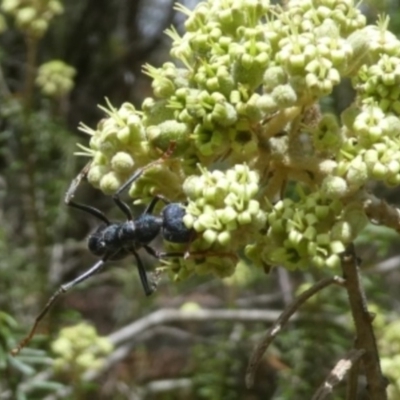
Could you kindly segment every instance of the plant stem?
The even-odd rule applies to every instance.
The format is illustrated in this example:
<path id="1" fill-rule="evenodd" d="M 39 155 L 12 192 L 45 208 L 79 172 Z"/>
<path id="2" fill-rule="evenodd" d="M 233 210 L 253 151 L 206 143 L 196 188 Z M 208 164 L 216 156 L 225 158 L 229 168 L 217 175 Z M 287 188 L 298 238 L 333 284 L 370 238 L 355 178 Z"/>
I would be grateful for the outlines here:
<path id="1" fill-rule="evenodd" d="M 351 245 L 343 257 L 342 268 L 343 266 L 343 273 L 346 283 L 346 289 L 348 294 L 350 307 L 355 325 L 357 338 L 356 343 L 357 348 L 364 349 L 365 353 L 362 358 L 364 364 L 366 377 L 368 384 L 369 399 L 383 400 L 387 400 L 386 387 L 386 383 L 381 371 L 379 355 L 372 326 L 372 318 L 368 311 L 367 306 L 365 293 L 361 283 L 358 266 L 358 262 L 353 245 Z"/>

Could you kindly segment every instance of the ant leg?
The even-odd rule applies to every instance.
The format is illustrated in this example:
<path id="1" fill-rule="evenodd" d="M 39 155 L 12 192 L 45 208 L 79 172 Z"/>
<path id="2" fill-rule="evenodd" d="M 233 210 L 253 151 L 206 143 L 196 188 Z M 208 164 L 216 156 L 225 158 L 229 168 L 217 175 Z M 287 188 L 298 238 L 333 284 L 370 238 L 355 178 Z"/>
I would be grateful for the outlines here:
<path id="1" fill-rule="evenodd" d="M 134 182 L 141 177 L 141 176 L 145 171 L 162 162 L 169 158 L 172 154 L 176 146 L 176 142 L 171 142 L 168 148 L 160 158 L 154 161 L 139 169 L 134 173 L 132 175 L 117 191 L 114 195 L 113 197 L 117 197 L 118 198 L 121 193 Z"/>
<path id="2" fill-rule="evenodd" d="M 129 221 L 131 221 L 133 220 L 133 216 L 130 208 L 126 203 L 119 198 L 117 194 L 114 194 L 112 198 L 113 198 L 113 200 L 117 206 L 125 215 Z"/>
<path id="3" fill-rule="evenodd" d="M 181 257 L 185 259 L 192 258 L 198 258 L 210 256 L 228 257 L 237 262 L 238 257 L 235 254 L 227 252 L 209 251 L 203 251 L 189 252 L 188 250 L 184 252 L 159 252 L 155 250 L 151 247 L 147 245 L 143 246 L 147 253 L 158 259 L 173 257 Z"/>
<path id="4" fill-rule="evenodd" d="M 154 289 L 150 287 L 148 280 L 147 274 L 142 261 L 140 257 L 135 250 L 132 249 L 131 252 L 134 256 L 136 260 L 140 279 L 143 288 L 146 296 L 150 296 L 154 291 Z"/>
<path id="5" fill-rule="evenodd" d="M 167 198 L 161 195 L 156 195 L 151 201 L 144 211 L 143 214 L 152 214 L 153 211 L 156 205 L 160 200 L 164 202 L 167 205 L 171 203 Z"/>
<path id="6" fill-rule="evenodd" d="M 117 193 L 112 196 L 113 200 L 119 209 L 124 213 L 128 220 L 133 220 L 133 216 L 130 207 L 125 202 L 121 200 L 118 194 L 121 189 L 122 188 L 120 188 Z M 157 203 L 161 198 L 161 196 L 155 196 L 150 203 L 146 208 L 143 214 L 148 214 L 152 212 L 154 208 Z M 164 199 L 162 200 L 166 201 L 168 200 Z M 143 173 L 143 168 L 142 171 Z"/>
<path id="7" fill-rule="evenodd" d="M 157 251 L 151 247 L 147 245 L 144 245 L 142 246 L 148 254 L 158 259 L 170 257 L 184 257 L 185 255 L 185 253 L 180 251 L 178 252 L 161 252 Z"/>
<path id="8" fill-rule="evenodd" d="M 30 331 L 26 337 L 18 344 L 18 346 L 11 351 L 11 355 L 15 356 L 30 342 L 35 333 L 37 327 L 40 322 L 47 313 L 52 305 L 57 300 L 59 296 L 65 293 L 73 287 L 92 276 L 97 272 L 100 271 L 105 263 L 113 254 L 108 254 L 98 261 L 95 265 L 85 272 L 73 280 L 65 284 L 60 286 L 58 290 L 53 294 L 37 317 Z"/>
<path id="9" fill-rule="evenodd" d="M 84 211 L 97 218 L 104 222 L 107 226 L 111 224 L 107 217 L 99 210 L 91 206 L 83 205 L 85 204 L 77 203 L 75 202 L 70 200 L 70 202 L 65 204 L 71 207 Z"/>
<path id="10" fill-rule="evenodd" d="M 120 210 L 124 213 L 128 220 L 133 220 L 133 216 L 131 210 L 127 204 L 123 201 L 121 200 L 117 194 L 113 194 L 113 200 Z M 163 196 L 161 195 L 156 195 L 149 204 L 144 211 L 143 214 L 151 214 L 158 201 L 160 200 L 164 201 L 165 204 L 169 204 L 171 202 Z"/>
<path id="11" fill-rule="evenodd" d="M 85 204 L 78 203 L 72 200 L 78 187 L 83 179 L 86 177 L 91 165 L 91 160 L 79 173 L 72 181 L 67 191 L 65 196 L 64 201 L 66 205 L 80 210 L 88 213 L 104 222 L 106 225 L 110 225 L 110 222 L 106 216 L 99 210 L 91 206 L 83 205 Z"/>
<path id="12" fill-rule="evenodd" d="M 123 191 L 127 189 L 130 185 L 141 177 L 147 170 L 169 158 L 172 154 L 176 146 L 176 142 L 171 142 L 168 148 L 160 158 L 135 171 L 131 176 L 116 192 L 112 197 L 114 201 L 119 208 L 124 213 L 128 220 L 132 220 L 133 218 L 131 211 L 128 205 L 124 202 L 119 197 Z M 154 199 L 147 208 L 148 209 L 152 210 L 158 200 L 153 203 Z M 78 180 L 79 176 L 75 179 Z M 144 213 L 149 213 L 148 211 Z M 166 199 L 163 201 L 167 201 Z"/>

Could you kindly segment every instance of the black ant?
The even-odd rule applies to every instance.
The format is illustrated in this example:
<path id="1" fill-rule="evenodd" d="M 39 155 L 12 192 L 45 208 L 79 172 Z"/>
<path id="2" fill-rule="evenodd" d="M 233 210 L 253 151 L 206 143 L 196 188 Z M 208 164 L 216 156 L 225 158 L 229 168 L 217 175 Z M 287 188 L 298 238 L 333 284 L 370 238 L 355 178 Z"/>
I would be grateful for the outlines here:
<path id="1" fill-rule="evenodd" d="M 91 253 L 101 258 L 93 266 L 73 280 L 61 286 L 51 297 L 37 317 L 29 333 L 11 353 L 16 356 L 31 340 L 39 323 L 59 296 L 90 277 L 101 270 L 106 262 L 112 260 L 119 260 L 131 255 L 135 257 L 142 285 L 147 296 L 151 295 L 154 290 L 149 284 L 145 268 L 137 252 L 141 248 L 158 259 L 166 257 L 180 257 L 188 255 L 181 252 L 159 252 L 148 245 L 160 233 L 165 240 L 174 243 L 190 243 L 193 239 L 194 232 L 183 224 L 183 218 L 185 210 L 181 203 L 171 203 L 162 196 L 155 196 L 140 216 L 134 220 L 129 206 L 119 198 L 120 194 L 141 176 L 146 170 L 163 161 L 171 155 L 174 145 L 170 147 L 162 157 L 137 170 L 117 191 L 113 196 L 113 200 L 119 209 L 125 214 L 127 221 L 123 222 L 112 222 L 99 210 L 93 207 L 76 202 L 72 200 L 80 183 L 86 176 L 90 167 L 89 162 L 72 182 L 65 196 L 66 205 L 86 212 L 104 222 L 88 238 L 88 247 Z M 166 204 L 159 217 L 151 214 L 160 199 Z"/>

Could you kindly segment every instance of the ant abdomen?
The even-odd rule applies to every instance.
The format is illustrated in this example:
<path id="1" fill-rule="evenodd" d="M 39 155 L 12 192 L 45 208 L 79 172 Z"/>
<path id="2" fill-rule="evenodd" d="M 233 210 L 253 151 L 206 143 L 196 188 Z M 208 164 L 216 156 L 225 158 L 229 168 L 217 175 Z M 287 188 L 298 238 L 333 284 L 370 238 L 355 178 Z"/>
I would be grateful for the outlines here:
<path id="1" fill-rule="evenodd" d="M 123 249 L 126 247 L 132 247 L 132 243 L 134 239 L 134 226 L 132 221 L 129 220 L 130 224 L 126 223 L 121 224 L 117 222 L 108 225 L 102 224 L 92 233 L 90 235 L 88 239 L 88 248 L 91 253 L 99 257 L 109 254 L 111 259 L 115 260 L 124 258 L 131 252 L 127 249 Z M 122 235 L 126 234 L 126 236 Z"/>

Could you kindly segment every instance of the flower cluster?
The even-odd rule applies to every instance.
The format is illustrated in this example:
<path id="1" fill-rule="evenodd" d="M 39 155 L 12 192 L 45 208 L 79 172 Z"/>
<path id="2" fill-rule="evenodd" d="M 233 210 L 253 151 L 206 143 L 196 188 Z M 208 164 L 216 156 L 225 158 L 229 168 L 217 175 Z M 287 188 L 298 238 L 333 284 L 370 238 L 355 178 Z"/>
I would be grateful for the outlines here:
<path id="1" fill-rule="evenodd" d="M 202 175 L 188 177 L 183 185 L 184 192 L 187 197 L 188 203 L 183 221 L 188 228 L 193 228 L 198 235 L 190 246 L 193 259 L 184 261 L 177 259 L 169 263 L 176 274 L 179 268 L 183 268 L 183 272 L 179 271 L 179 275 L 193 272 L 200 273 L 213 272 L 222 277 L 232 273 L 236 264 L 235 253 L 246 245 L 253 235 L 265 225 L 265 214 L 261 209 L 257 196 L 259 192 L 259 178 L 257 173 L 250 170 L 247 165 L 237 164 L 232 168 L 225 171 L 215 170 L 211 172 L 203 170 Z"/>
<path id="2" fill-rule="evenodd" d="M 28 0 L 2 0 L 1 9 L 15 18 L 16 23 L 19 28 L 34 37 L 42 37 L 47 30 L 52 19 L 63 12 L 63 7 L 60 1 L 56 0 L 46 0 L 42 1 Z"/>
<path id="3" fill-rule="evenodd" d="M 72 89 L 74 84 L 73 79 L 76 73 L 75 69 L 72 67 L 59 60 L 53 60 L 41 65 L 38 69 L 38 73 L 36 79 L 36 83 L 41 89 L 43 93 L 51 97 L 62 97 L 69 93 Z"/>
<path id="4" fill-rule="evenodd" d="M 154 139 L 149 140 L 140 114 L 130 103 L 124 103 L 118 110 L 109 105 L 109 109 L 103 109 L 109 116 L 99 122 L 96 131 L 81 123 L 80 129 L 91 135 L 90 148 L 81 147 L 85 154 L 89 154 L 93 159 L 88 176 L 89 182 L 95 187 L 100 188 L 105 194 L 112 194 L 124 183 L 135 170 L 146 165 L 155 158 L 161 154 L 156 148 L 150 145 L 153 140 L 157 141 L 157 136 L 161 133 L 155 132 L 156 128 L 162 132 L 171 131 L 176 134 L 176 124 L 171 120 L 172 130 L 168 126 L 168 122 L 161 123 L 156 126 L 152 126 L 148 131 L 149 136 Z M 169 169 L 158 167 L 152 168 L 142 179 L 134 183 L 130 189 L 130 197 L 138 197 L 143 200 L 161 192 L 166 196 L 173 199 L 179 191 L 182 183 L 178 173 L 180 166 L 172 162 Z M 174 138 L 165 139 L 165 150 Z"/>
<path id="5" fill-rule="evenodd" d="M 98 369 L 102 367 L 104 361 L 104 357 L 111 353 L 113 347 L 107 338 L 99 337 L 93 327 L 85 323 L 82 323 L 72 327 L 63 328 L 60 332 L 59 336 L 52 344 L 52 350 L 57 356 L 54 361 L 53 368 L 59 371 L 65 372 L 69 371 L 77 375 L 81 375 L 85 371 Z M 78 369 L 79 374 L 76 373 Z"/>
<path id="6" fill-rule="evenodd" d="M 172 39 L 171 55 L 178 63 L 168 62 L 159 68 L 146 66 L 145 71 L 152 79 L 154 97 L 145 99 L 140 112 L 126 102 L 118 110 L 109 105 L 106 119 L 99 122 L 97 129 L 81 128 L 91 135 L 90 148 L 83 150 L 93 158 L 88 178 L 92 184 L 108 194 L 114 193 L 133 172 L 159 158 L 174 143 L 173 155 L 149 169 L 130 188 L 130 196 L 145 202 L 158 193 L 186 205 L 185 225 L 195 231 L 194 241 L 178 248 L 189 257 L 167 262 L 173 272 L 181 278 L 193 272 L 213 272 L 222 277 L 232 273 L 238 260 L 245 253 L 256 265 L 277 264 L 293 269 L 309 265 L 334 267 L 339 264 L 341 252 L 359 233 L 366 221 L 362 206 L 364 187 L 369 180 L 379 180 L 391 185 L 400 183 L 399 54 L 400 42 L 387 29 L 388 21 L 382 18 L 376 26 L 366 26 L 366 20 L 352 0 L 292 0 L 284 8 L 270 4 L 269 0 L 210 0 L 199 3 L 193 11 L 178 6 L 188 17 L 185 24 L 187 32 L 181 37 L 174 28 L 167 32 Z M 357 96 L 351 107 L 344 111 L 340 119 L 330 114 L 322 114 L 318 104 L 319 99 L 330 94 L 344 77 L 352 79 Z M 307 194 L 293 200 L 292 182 Z M 176 245 L 166 244 L 168 250 Z"/>
<path id="7" fill-rule="evenodd" d="M 340 200 L 331 200 L 320 192 L 315 192 L 309 196 L 305 196 L 297 202 L 287 198 L 276 203 L 268 214 L 266 234 L 260 237 L 259 241 L 246 247 L 246 253 L 249 258 L 267 265 L 284 265 L 290 269 L 314 267 L 328 267 L 332 268 L 340 266 L 340 255 L 351 242 L 355 239 L 365 226 L 367 221 L 362 209 L 355 204 L 344 205 Z"/>

